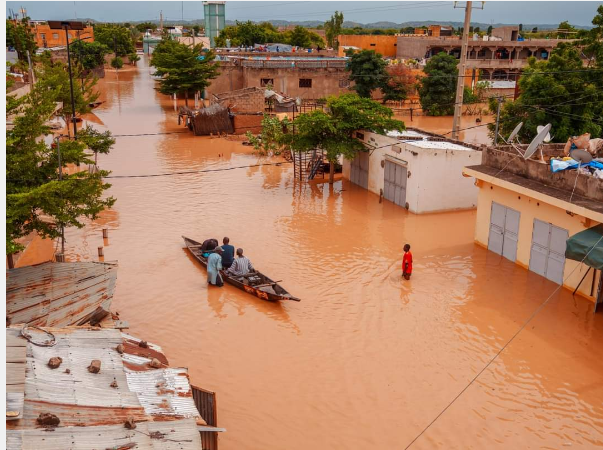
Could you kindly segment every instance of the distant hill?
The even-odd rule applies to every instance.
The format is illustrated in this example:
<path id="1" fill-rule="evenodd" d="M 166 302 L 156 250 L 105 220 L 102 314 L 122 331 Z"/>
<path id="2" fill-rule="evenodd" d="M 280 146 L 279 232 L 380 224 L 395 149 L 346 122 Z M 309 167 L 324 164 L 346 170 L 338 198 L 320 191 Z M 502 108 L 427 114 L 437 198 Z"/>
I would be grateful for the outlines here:
<path id="1" fill-rule="evenodd" d="M 350 21 L 344 21 L 343 28 L 353 28 L 357 27 L 371 29 L 389 29 L 387 28 L 399 29 L 407 27 L 416 27 L 434 25 L 439 25 L 452 26 L 456 28 L 463 26 L 463 22 L 443 21 L 410 21 L 399 23 L 384 21 L 364 24 Z M 277 27 L 284 27 L 292 25 L 299 25 L 309 28 L 314 28 L 321 25 L 324 25 L 324 21 L 313 20 L 303 21 L 271 20 L 265 20 Z M 559 24 L 535 24 L 523 23 L 523 30 L 530 30 L 536 27 L 540 30 L 557 29 Z M 173 25 L 177 24 L 188 25 L 204 25 L 204 19 L 193 19 L 195 20 L 173 21 L 164 21 L 164 25 Z M 500 26 L 519 25 L 516 23 L 512 24 L 506 23 L 497 23 L 491 24 L 487 23 L 471 22 L 472 27 L 479 27 L 484 30 L 491 26 L 495 28 Z M 159 24 L 159 20 L 144 21 L 128 21 L 133 24 L 148 22 Z M 573 25 L 578 29 L 591 29 L 593 26 L 585 26 Z M 235 25 L 235 21 L 230 20 L 226 20 L 226 25 Z M 99 22 L 93 19 L 77 19 L 82 21 Z M 262 21 L 252 21 L 258 23 Z"/>

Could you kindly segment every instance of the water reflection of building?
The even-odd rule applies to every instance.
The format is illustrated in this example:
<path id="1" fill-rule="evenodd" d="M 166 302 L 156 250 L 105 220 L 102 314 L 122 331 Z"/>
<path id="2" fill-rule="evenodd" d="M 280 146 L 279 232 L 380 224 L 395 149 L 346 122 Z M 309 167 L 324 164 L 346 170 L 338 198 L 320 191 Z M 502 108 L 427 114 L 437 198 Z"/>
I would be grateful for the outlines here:
<path id="1" fill-rule="evenodd" d="M 603 266 L 603 243 L 599 242 L 597 248 L 584 263 L 580 263 L 591 246 L 598 242 L 592 238 L 603 235 L 603 181 L 586 173 L 577 178 L 575 170 L 552 173 L 547 163 L 519 158 L 515 149 L 509 146 L 489 147 L 483 154 L 482 164 L 464 168 L 464 174 L 475 178 L 479 189 L 475 236 L 477 243 L 534 272 L 592 299 L 598 299 L 597 304 L 603 302 L 603 278 L 600 273 Z M 548 157 L 562 155 L 563 144 L 550 144 L 543 147 L 544 155 Z"/>

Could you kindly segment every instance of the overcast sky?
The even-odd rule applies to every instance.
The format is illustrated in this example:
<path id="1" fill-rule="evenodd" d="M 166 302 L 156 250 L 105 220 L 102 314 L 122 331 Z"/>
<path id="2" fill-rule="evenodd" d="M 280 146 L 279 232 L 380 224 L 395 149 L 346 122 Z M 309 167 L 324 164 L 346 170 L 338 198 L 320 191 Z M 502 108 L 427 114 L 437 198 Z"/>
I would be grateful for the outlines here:
<path id="1" fill-rule="evenodd" d="M 333 2 L 315 1 L 317 2 L 276 0 L 272 2 L 238 1 L 227 1 L 226 6 L 226 20 L 251 20 L 255 21 L 280 19 L 292 21 L 315 20 L 325 21 L 336 10 L 343 11 L 345 20 L 363 23 L 386 21 L 399 23 L 418 20 L 447 21 L 463 21 L 463 9 L 453 9 L 453 1 L 445 2 L 401 2 L 351 1 Z M 180 20 L 183 16 L 187 20 L 203 18 L 203 1 L 102 1 L 6 1 L 7 15 L 10 7 L 16 12 L 22 5 L 33 20 L 53 20 L 80 18 L 89 18 L 101 21 L 122 21 L 157 20 L 161 10 L 166 20 Z M 487 1 L 483 10 L 473 9 L 472 22 L 491 23 L 527 24 L 542 23 L 555 24 L 565 20 L 576 25 L 590 25 L 601 2 L 555 1 L 531 2 Z M 474 6 L 480 6 L 481 2 L 474 2 Z"/>

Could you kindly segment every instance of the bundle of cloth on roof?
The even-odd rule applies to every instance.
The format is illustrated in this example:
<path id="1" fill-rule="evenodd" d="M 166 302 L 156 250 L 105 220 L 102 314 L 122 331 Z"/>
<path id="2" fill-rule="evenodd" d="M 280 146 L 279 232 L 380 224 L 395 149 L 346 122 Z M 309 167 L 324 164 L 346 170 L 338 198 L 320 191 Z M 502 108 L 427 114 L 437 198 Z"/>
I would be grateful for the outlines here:
<path id="1" fill-rule="evenodd" d="M 233 125 L 228 108 L 216 103 L 211 105 L 211 106 L 193 111 L 191 123 L 192 123 L 192 129 L 197 136 L 202 135 L 219 134 L 224 133 L 231 134 L 235 131 Z"/>
<path id="2" fill-rule="evenodd" d="M 550 161 L 550 168 L 552 173 L 573 169 L 578 169 L 586 175 L 591 175 L 597 178 L 603 179 L 603 159 L 595 159 L 587 163 L 581 163 L 569 157 L 556 159 L 552 158 Z"/>
<path id="3" fill-rule="evenodd" d="M 275 112 L 298 112 L 296 101 L 296 99 L 289 97 L 284 96 L 275 92 L 271 90 L 265 90 L 265 99 L 273 102 Z"/>

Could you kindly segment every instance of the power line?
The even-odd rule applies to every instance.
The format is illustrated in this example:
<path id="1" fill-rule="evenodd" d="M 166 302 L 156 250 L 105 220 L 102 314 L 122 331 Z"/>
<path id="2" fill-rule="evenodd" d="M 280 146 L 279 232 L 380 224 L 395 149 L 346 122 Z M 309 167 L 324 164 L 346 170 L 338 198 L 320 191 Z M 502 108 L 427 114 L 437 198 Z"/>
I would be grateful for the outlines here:
<path id="1" fill-rule="evenodd" d="M 436 422 L 454 403 L 479 377 L 482 373 L 486 371 L 489 367 L 525 328 L 546 305 L 555 294 L 561 289 L 563 285 L 580 265 L 585 261 L 588 256 L 598 245 L 603 239 L 603 235 L 597 242 L 592 246 L 581 261 L 574 268 L 563 281 L 549 296 L 532 314 L 516 332 L 499 350 L 477 374 L 473 378 L 440 412 L 403 450 L 407 450 Z"/>

